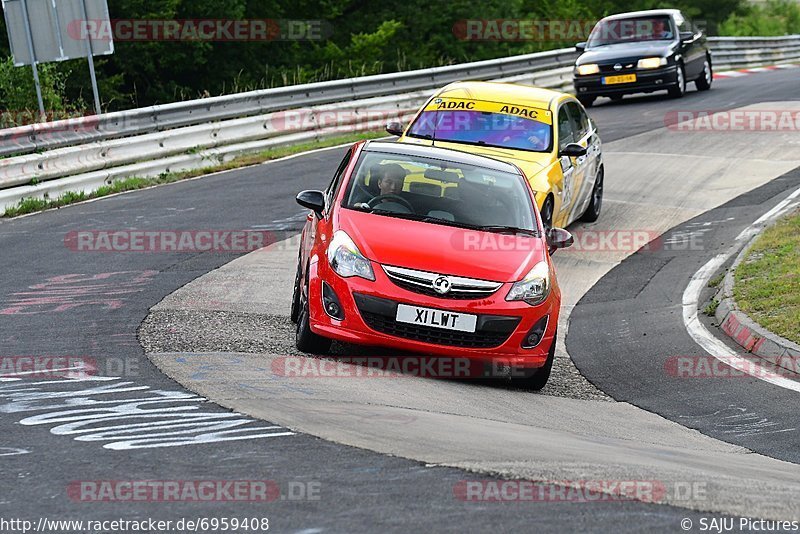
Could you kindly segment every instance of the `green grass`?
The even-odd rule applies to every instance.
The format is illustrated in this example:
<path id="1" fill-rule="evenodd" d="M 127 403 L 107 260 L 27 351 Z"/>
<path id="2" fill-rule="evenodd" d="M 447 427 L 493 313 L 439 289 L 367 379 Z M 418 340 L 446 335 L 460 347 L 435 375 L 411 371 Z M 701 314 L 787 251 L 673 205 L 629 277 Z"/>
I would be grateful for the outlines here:
<path id="1" fill-rule="evenodd" d="M 708 281 L 707 286 L 710 288 L 715 288 L 719 286 L 724 279 L 726 274 L 726 272 L 722 272 Z"/>
<path id="2" fill-rule="evenodd" d="M 387 136 L 384 131 L 373 131 L 339 136 L 295 145 L 271 149 L 257 153 L 240 156 L 228 162 L 193 170 L 173 173 L 166 173 L 156 177 L 146 178 L 134 177 L 118 180 L 107 186 L 103 186 L 90 193 L 67 192 L 55 199 L 25 198 L 21 199 L 17 205 L 4 211 L 3 217 L 13 217 L 54 208 L 60 208 L 74 203 L 122 192 L 136 190 L 196 177 L 215 172 L 231 170 L 272 160 L 315 149 L 329 147 L 354 142 L 364 139 L 373 139 Z"/>
<path id="3" fill-rule="evenodd" d="M 769 330 L 787 339 L 800 343 L 800 209 L 793 214 L 782 219 L 763 233 L 748 251 L 744 261 L 736 268 L 735 277 L 734 297 L 738 306 L 754 320 Z"/>
<path id="4" fill-rule="evenodd" d="M 719 301 L 716 299 L 712 299 L 709 303 L 704 309 L 703 312 L 705 315 L 713 317 L 714 316 L 719 305 Z"/>

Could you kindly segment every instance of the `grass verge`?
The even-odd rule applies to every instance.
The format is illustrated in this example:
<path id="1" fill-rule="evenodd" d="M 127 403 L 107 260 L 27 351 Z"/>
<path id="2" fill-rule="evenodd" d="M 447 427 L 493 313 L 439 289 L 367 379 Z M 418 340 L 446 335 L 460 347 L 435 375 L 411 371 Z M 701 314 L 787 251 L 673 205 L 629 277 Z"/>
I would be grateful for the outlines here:
<path id="1" fill-rule="evenodd" d="M 787 339 L 800 343 L 800 210 L 780 220 L 761 235 L 749 250 L 745 258 L 737 268 L 735 274 L 734 297 L 739 308 L 765 328 Z"/>
<path id="2" fill-rule="evenodd" d="M 55 199 L 45 198 L 22 198 L 16 206 L 6 209 L 2 217 L 9 218 L 54 208 L 58 208 L 86 200 L 98 198 L 121 192 L 136 190 L 163 184 L 167 184 L 216 172 L 235 169 L 268 161 L 311 150 L 355 142 L 359 140 L 386 137 L 385 131 L 372 131 L 332 137 L 316 141 L 262 151 L 257 153 L 240 156 L 228 162 L 198 169 L 172 173 L 167 173 L 154 177 L 145 178 L 139 177 L 132 177 L 115 181 L 111 185 L 103 186 L 90 193 L 78 192 L 67 192 Z"/>

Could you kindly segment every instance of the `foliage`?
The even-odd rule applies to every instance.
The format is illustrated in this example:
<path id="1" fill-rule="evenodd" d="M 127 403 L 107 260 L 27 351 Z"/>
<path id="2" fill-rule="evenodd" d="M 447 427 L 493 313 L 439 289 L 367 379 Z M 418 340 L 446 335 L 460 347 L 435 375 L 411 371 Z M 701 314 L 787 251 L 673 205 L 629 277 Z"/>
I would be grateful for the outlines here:
<path id="1" fill-rule="evenodd" d="M 33 75 L 30 67 L 15 67 L 11 58 L 0 61 L 0 100 L 2 104 L 0 112 L 0 128 L 36 122 L 38 115 L 38 106 Z M 38 72 L 44 106 L 48 117 L 60 118 L 67 115 L 72 107 L 66 102 L 65 93 L 65 85 L 69 72 L 54 63 L 39 65 Z"/>
<path id="2" fill-rule="evenodd" d="M 745 4 L 720 25 L 720 34 L 730 36 L 778 36 L 794 34 L 800 34 L 800 4 L 786 0 L 769 0 L 765 5 Z"/>
<path id="3" fill-rule="evenodd" d="M 227 19 L 318 20 L 331 31 L 318 40 L 205 41 L 148 41 L 116 40 L 114 55 L 96 59 L 101 97 L 107 110 L 117 110 L 255 89 L 489 59 L 574 45 L 573 37 L 549 40 L 474 40 L 462 38 L 457 26 L 471 20 L 593 21 L 611 13 L 671 6 L 682 9 L 687 16 L 704 22 L 713 34 L 721 20 L 722 31 L 734 35 L 798 32 L 798 5 L 772 0 L 764 7 L 747 5 L 744 0 L 508 0 L 453 0 L 437 2 L 418 0 L 372 2 L 362 0 L 140 0 L 108 0 L 111 19 Z M 49 106 L 79 108 L 92 100 L 86 61 L 78 59 L 61 64 L 40 66 L 48 82 Z M 6 61 L 0 71 L 0 87 L 10 94 L 0 93 L 0 108 L 31 104 L 32 86 L 24 69 L 10 69 Z M 0 59 L 9 54 L 4 23 L 0 18 Z"/>

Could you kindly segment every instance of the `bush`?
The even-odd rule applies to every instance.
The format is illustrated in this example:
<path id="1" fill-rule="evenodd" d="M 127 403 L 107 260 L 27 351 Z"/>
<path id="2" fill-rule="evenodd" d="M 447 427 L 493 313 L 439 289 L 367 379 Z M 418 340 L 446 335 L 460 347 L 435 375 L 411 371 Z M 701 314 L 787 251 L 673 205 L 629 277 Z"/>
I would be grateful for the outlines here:
<path id="1" fill-rule="evenodd" d="M 30 66 L 15 67 L 11 57 L 0 62 L 0 101 L 3 107 L 0 111 L 0 128 L 8 127 L 37 122 L 39 110 L 37 100 L 33 75 Z M 38 64 L 38 70 L 44 106 L 49 120 L 61 118 L 76 114 L 82 114 L 82 101 L 69 105 L 65 97 L 65 84 L 70 72 L 60 65 L 52 63 Z"/>
<path id="2" fill-rule="evenodd" d="M 800 34 L 800 4 L 784 0 L 770 0 L 764 5 L 745 4 L 719 26 L 720 35 L 729 36 L 778 36 L 794 34 Z"/>

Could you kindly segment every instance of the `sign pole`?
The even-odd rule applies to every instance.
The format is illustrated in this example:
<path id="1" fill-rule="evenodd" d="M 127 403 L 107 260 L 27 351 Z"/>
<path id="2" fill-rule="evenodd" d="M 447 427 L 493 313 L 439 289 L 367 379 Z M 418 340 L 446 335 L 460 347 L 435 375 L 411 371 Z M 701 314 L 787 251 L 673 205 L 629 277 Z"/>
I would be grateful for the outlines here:
<path id="1" fill-rule="evenodd" d="M 89 31 L 88 17 L 85 0 L 80 0 L 83 23 L 86 29 L 87 45 L 87 57 L 89 65 L 90 75 L 92 84 L 95 107 L 96 114 L 101 115 L 102 113 L 93 58 L 93 52 L 92 37 Z"/>
<path id="2" fill-rule="evenodd" d="M 25 26 L 28 46 L 30 56 L 35 88 L 37 97 L 40 114 L 40 120 L 44 121 L 46 117 L 38 73 L 37 64 L 30 21 L 27 6 L 27 0 L 21 0 L 21 4 Z"/>

